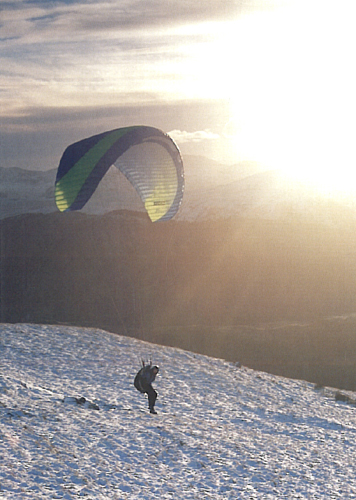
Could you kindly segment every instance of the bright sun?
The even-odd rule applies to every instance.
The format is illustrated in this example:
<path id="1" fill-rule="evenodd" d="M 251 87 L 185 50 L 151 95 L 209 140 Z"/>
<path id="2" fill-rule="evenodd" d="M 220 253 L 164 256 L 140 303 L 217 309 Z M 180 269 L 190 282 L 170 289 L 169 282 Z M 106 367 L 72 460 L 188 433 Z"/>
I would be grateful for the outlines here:
<path id="1" fill-rule="evenodd" d="M 271 167 L 280 169 L 292 177 L 307 182 L 324 191 L 356 192 L 356 149 L 354 144 L 356 135 L 356 73 L 353 68 L 354 50 L 356 38 L 353 22 L 356 6 L 347 0 L 335 9 L 335 4 L 311 0 L 302 10 L 292 1 L 288 7 L 266 12 L 247 15 L 238 21 L 231 36 L 234 44 L 238 49 L 233 61 L 235 72 L 230 71 L 230 98 L 232 118 L 228 125 L 228 133 L 235 144 L 236 151 L 239 156 L 257 160 Z"/>

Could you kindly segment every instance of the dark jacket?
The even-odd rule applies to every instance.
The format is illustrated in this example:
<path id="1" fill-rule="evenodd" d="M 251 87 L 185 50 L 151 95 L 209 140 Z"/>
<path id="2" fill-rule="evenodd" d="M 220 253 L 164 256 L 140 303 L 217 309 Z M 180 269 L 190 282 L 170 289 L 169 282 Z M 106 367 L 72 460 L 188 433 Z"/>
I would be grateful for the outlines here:
<path id="1" fill-rule="evenodd" d="M 147 392 L 155 379 L 159 369 L 157 366 L 148 365 L 142 367 L 136 375 L 134 382 L 136 389 L 143 393 Z"/>

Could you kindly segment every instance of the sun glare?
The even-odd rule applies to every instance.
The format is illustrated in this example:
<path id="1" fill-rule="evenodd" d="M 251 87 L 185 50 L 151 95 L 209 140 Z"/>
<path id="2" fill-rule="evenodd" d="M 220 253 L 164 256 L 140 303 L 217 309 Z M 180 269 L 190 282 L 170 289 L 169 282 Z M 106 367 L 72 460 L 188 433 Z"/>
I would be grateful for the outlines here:
<path id="1" fill-rule="evenodd" d="M 351 63 L 356 42 L 356 37 L 349 12 L 342 8 L 335 13 L 328 3 L 311 2 L 305 9 L 284 8 L 262 13 L 254 13 L 236 21 L 236 28 L 233 34 L 234 46 L 239 48 L 231 63 L 235 65 L 235 72 L 230 85 L 231 120 L 226 124 L 225 132 L 232 142 L 239 157 L 257 160 L 271 167 L 280 169 L 292 178 L 307 182 L 324 192 L 334 191 L 356 193 L 356 154 L 354 144 L 356 128 L 356 99 L 355 95 L 356 77 Z M 349 4 L 354 12 L 355 8 Z"/>

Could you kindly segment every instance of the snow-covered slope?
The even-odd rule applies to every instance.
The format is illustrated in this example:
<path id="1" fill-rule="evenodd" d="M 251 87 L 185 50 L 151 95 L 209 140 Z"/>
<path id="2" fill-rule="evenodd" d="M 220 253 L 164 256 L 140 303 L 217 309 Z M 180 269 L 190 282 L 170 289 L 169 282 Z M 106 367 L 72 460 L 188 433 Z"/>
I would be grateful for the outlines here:
<path id="1" fill-rule="evenodd" d="M 355 458 L 356 412 L 350 393 L 348 402 L 337 402 L 333 390 L 317 390 L 310 384 L 257 372 L 223 361 L 167 347 L 161 347 L 97 330 L 58 326 L 0 325 L 0 346 L 2 357 L 0 375 L 0 499 L 71 499 L 75 498 L 108 499 L 316 499 L 356 498 Z M 156 416 L 148 414 L 144 397 L 134 389 L 132 382 L 141 358 L 150 358 L 162 368 L 155 384 L 159 394 Z"/>

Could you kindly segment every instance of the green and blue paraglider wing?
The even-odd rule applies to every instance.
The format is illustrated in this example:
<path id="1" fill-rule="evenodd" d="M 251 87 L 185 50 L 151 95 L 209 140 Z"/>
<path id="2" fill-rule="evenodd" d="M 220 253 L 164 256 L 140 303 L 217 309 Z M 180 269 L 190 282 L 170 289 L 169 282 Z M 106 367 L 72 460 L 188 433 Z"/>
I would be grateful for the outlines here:
<path id="1" fill-rule="evenodd" d="M 82 209 L 94 192 L 111 165 L 115 165 L 133 185 L 140 197 L 150 218 L 153 222 L 171 219 L 177 212 L 181 203 L 184 189 L 184 176 L 182 159 L 178 148 L 172 139 L 166 134 L 156 128 L 144 126 L 135 126 L 108 131 L 80 141 L 69 146 L 64 152 L 59 165 L 55 185 L 55 197 L 57 206 L 60 211 L 70 211 Z"/>

